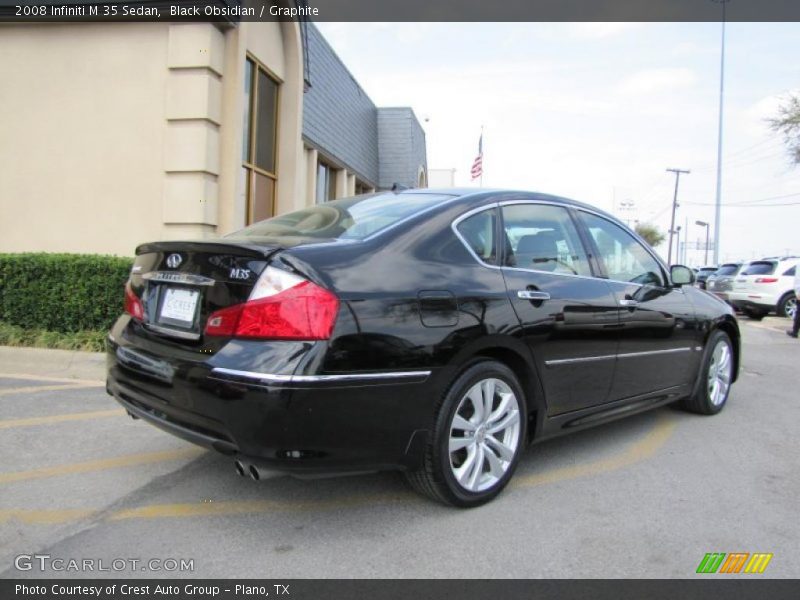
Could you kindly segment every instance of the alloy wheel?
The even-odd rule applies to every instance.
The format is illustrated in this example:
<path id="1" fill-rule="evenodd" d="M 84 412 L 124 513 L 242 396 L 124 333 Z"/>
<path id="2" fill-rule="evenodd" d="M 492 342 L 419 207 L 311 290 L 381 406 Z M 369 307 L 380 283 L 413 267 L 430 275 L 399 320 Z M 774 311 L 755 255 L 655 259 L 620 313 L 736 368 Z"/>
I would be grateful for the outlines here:
<path id="1" fill-rule="evenodd" d="M 797 308 L 797 298 L 790 298 L 785 302 L 784 309 L 785 316 L 791 319 L 793 319 L 795 315 Z"/>
<path id="2" fill-rule="evenodd" d="M 451 472 L 460 486 L 469 492 L 480 492 L 491 488 L 505 475 L 512 463 L 519 448 L 521 427 L 519 400 L 509 385 L 497 378 L 486 378 L 474 384 L 461 399 L 452 419 L 449 438 L 449 457 Z"/>
<path id="3" fill-rule="evenodd" d="M 708 383 L 707 387 L 709 400 L 715 406 L 719 406 L 725 401 L 730 386 L 732 375 L 732 354 L 730 346 L 726 340 L 720 339 L 714 347 L 708 369 Z"/>

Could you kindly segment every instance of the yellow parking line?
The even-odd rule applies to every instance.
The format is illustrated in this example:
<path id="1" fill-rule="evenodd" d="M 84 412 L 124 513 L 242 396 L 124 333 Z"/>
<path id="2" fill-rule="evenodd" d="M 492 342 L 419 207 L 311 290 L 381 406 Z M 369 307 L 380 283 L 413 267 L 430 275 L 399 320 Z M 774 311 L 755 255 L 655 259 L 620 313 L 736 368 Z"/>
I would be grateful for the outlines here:
<path id="1" fill-rule="evenodd" d="M 0 372 L 0 379 L 13 379 L 37 381 L 44 381 L 66 383 L 84 384 L 89 385 L 102 386 L 106 384 L 103 380 L 95 380 L 79 379 L 38 375 L 26 373 L 16 373 Z"/>
<path id="2" fill-rule="evenodd" d="M 101 387 L 105 384 L 89 383 L 80 383 L 78 384 L 57 384 L 34 386 L 27 386 L 12 388 L 4 388 L 0 389 L 0 396 L 10 395 L 24 393 L 79 389 L 83 389 L 93 387 Z"/>
<path id="3" fill-rule="evenodd" d="M 195 447 L 187 447 L 176 450 L 126 455 L 117 457 L 42 468 L 25 471 L 0 473 L 0 484 L 65 475 L 99 471 L 122 467 L 133 466 L 196 457 L 205 451 Z"/>
<path id="4" fill-rule="evenodd" d="M 108 410 L 87 412 L 63 414 L 39 417 L 35 417 L 15 419 L 0 420 L 0 429 L 33 426 L 64 422 L 119 416 L 125 413 L 123 409 L 112 409 Z"/>
<path id="5" fill-rule="evenodd" d="M 314 510 L 331 510 L 366 505 L 386 504 L 391 502 L 422 501 L 420 497 L 409 493 L 361 495 L 327 500 L 275 500 L 229 501 L 153 505 L 121 510 L 109 515 L 109 520 L 148 519 L 204 516 L 223 516 L 243 514 L 278 512 L 302 512 Z"/>
<path id="6" fill-rule="evenodd" d="M 514 477 L 510 484 L 510 488 L 527 487 L 558 482 L 585 476 L 617 470 L 648 458 L 654 454 L 670 438 L 676 427 L 676 421 L 668 417 L 663 410 L 659 414 L 658 421 L 654 428 L 640 440 L 632 445 L 624 452 L 618 455 L 608 458 L 553 470 Z"/>
<path id="7" fill-rule="evenodd" d="M 344 498 L 323 500 L 270 500 L 234 501 L 159 504 L 119 510 L 108 515 L 107 519 L 112 521 L 138 519 L 180 518 L 204 516 L 220 516 L 295 511 L 331 510 L 383 503 L 400 503 L 423 501 L 410 492 L 406 493 L 348 496 Z M 541 473 L 518 476 L 512 480 L 510 487 L 515 488 L 532 487 L 617 470 L 651 457 L 666 443 L 676 429 L 676 421 L 662 411 L 655 426 L 643 438 L 631 445 L 619 455 L 570 467 L 555 469 Z M 80 509 L 46 510 L 0 509 L 0 522 L 14 518 L 26 523 L 44 524 L 65 522 L 90 516 L 94 511 Z"/>

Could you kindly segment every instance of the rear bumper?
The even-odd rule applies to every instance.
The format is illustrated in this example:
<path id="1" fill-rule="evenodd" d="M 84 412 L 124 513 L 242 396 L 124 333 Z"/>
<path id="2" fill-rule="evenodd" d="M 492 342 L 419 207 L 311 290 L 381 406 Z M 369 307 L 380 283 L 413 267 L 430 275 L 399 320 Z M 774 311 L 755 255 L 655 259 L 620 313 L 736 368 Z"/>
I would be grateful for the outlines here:
<path id="1" fill-rule="evenodd" d="M 201 361 L 171 356 L 168 360 L 148 349 L 132 345 L 118 330 L 107 342 L 107 391 L 131 414 L 169 433 L 188 441 L 263 468 L 304 473 L 319 473 L 417 469 L 421 463 L 433 411 L 433 402 L 429 400 L 429 370 L 338 375 L 296 376 L 289 372 L 269 373 L 268 363 L 256 372 L 216 367 L 212 359 Z M 276 349 L 273 342 L 265 355 L 265 364 Z"/>
<path id="2" fill-rule="evenodd" d="M 764 312 L 775 312 L 777 300 L 773 296 L 765 294 L 761 294 L 750 292 L 730 292 L 728 295 L 728 302 L 736 308 L 740 310 L 749 309 L 755 309 Z"/>

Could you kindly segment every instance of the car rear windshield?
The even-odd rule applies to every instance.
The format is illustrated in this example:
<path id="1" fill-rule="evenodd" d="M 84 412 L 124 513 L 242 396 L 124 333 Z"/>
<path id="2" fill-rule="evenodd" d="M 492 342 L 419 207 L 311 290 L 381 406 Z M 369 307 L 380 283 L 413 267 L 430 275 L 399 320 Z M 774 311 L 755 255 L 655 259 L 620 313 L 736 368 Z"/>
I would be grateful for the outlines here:
<path id="1" fill-rule="evenodd" d="M 776 264 L 768 261 L 759 261 L 748 264 L 742 275 L 767 275 L 772 274 L 775 268 Z"/>
<path id="2" fill-rule="evenodd" d="M 727 264 L 722 266 L 714 273 L 718 276 L 723 276 L 732 275 L 736 273 L 740 265 L 732 264 Z"/>
<path id="3" fill-rule="evenodd" d="M 363 239 L 393 225 L 406 218 L 423 211 L 453 197 L 451 195 L 427 193 L 400 193 L 387 192 L 358 196 L 328 202 L 297 211 L 278 216 L 256 223 L 225 237 L 230 238 L 243 238 L 247 239 L 292 237 L 330 239 Z"/>

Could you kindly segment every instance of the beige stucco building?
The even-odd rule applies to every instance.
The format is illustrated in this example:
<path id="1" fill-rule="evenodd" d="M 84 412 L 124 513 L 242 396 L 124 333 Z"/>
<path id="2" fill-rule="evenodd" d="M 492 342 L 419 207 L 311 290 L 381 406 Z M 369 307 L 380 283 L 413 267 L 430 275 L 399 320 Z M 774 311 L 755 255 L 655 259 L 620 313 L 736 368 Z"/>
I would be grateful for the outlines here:
<path id="1" fill-rule="evenodd" d="M 336 74 L 345 67 L 313 26 L 288 23 L 241 23 L 184 23 L 0 25 L 0 248 L 0 252 L 39 251 L 132 255 L 136 244 L 149 240 L 208 237 L 233 231 L 248 223 L 311 204 L 385 186 L 378 135 L 381 119 L 391 124 L 387 134 L 394 142 L 405 121 L 374 107 L 374 125 L 369 111 L 359 111 L 350 123 L 346 113 L 328 115 L 348 108 L 346 86 L 341 101 L 331 100 L 329 80 L 315 90 L 315 78 L 342 80 L 341 86 L 359 85 Z M 425 185 L 424 133 L 421 153 L 417 147 L 413 181 L 397 181 L 406 185 Z M 406 144 L 419 146 L 420 128 L 410 109 L 402 109 L 413 118 Z M 304 105 L 310 101 L 309 114 L 304 118 Z"/>

